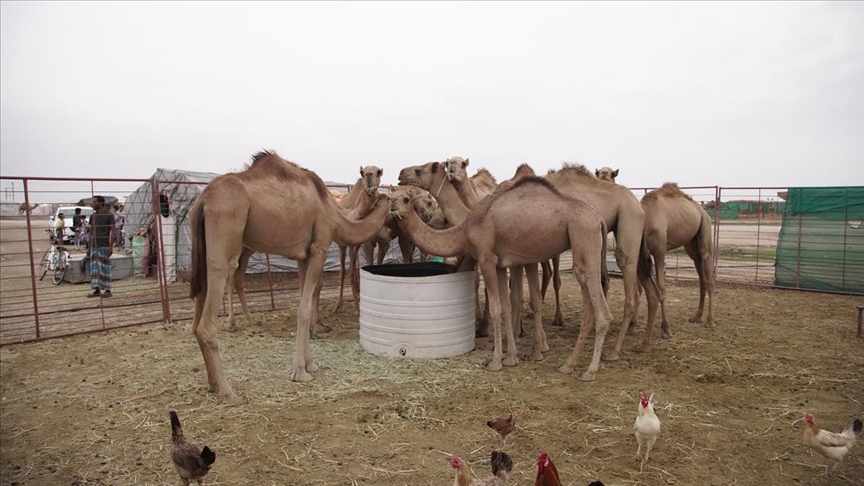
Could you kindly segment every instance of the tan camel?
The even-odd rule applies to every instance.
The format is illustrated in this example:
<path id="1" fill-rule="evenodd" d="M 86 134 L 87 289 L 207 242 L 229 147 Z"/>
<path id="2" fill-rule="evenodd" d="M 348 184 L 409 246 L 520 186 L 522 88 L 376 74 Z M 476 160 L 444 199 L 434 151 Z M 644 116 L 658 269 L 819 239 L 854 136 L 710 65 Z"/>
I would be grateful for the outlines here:
<path id="1" fill-rule="evenodd" d="M 639 283 L 643 282 L 649 302 L 656 302 L 658 292 L 655 281 L 651 278 L 651 261 L 643 235 L 644 213 L 639 202 L 628 188 L 599 180 L 582 165 L 572 164 L 565 164 L 561 170 L 552 171 L 544 178 L 563 194 L 584 201 L 595 208 L 604 220 L 608 229 L 614 233 L 616 242 L 615 259 L 622 273 L 625 297 L 624 314 L 620 331 L 614 347 L 604 358 L 609 361 L 614 361 L 619 359 L 628 325 L 634 317 L 639 296 Z M 650 335 L 646 334 L 642 344 L 635 351 L 646 352 L 651 348 Z M 648 321 L 651 326 L 656 315 L 651 313 L 652 306 L 649 305 Z"/>
<path id="2" fill-rule="evenodd" d="M 590 366 L 578 379 L 592 381 L 598 369 L 603 342 L 609 326 L 609 310 L 602 288 L 601 275 L 604 271 L 606 226 L 594 209 L 580 201 L 562 195 L 547 182 L 539 178 L 525 178 L 510 189 L 496 193 L 480 202 L 463 222 L 441 232 L 431 229 L 418 218 L 408 197 L 402 193 L 390 194 L 390 210 L 398 215 L 400 223 L 416 244 L 425 251 L 444 256 L 468 255 L 477 261 L 489 290 L 490 314 L 494 335 L 494 350 L 486 369 L 499 372 L 503 365 L 515 366 L 517 362 L 515 341 L 507 305 L 501 305 L 509 301 L 506 268 L 525 265 L 537 269 L 536 264 L 572 248 L 573 254 L 573 272 L 582 287 L 585 309 L 582 327 L 571 356 L 558 371 L 573 372 L 592 322 L 596 323 L 594 354 Z M 542 341 L 542 326 L 535 325 L 534 350 L 538 351 Z M 502 320 L 506 328 L 508 349 L 506 359 L 502 351 Z M 539 306 L 539 289 L 532 293 L 532 299 Z M 529 217 L 538 214 L 549 214 L 555 217 L 542 218 Z"/>
<path id="3" fill-rule="evenodd" d="M 665 338 L 671 337 L 671 331 L 667 317 L 665 299 L 665 256 L 667 252 L 682 246 L 693 261 L 700 281 L 700 297 L 698 310 L 689 320 L 693 322 L 701 322 L 704 309 L 706 292 L 708 296 L 708 311 L 705 326 L 713 326 L 713 295 L 715 287 L 713 265 L 713 238 L 711 218 L 702 206 L 681 190 L 676 183 L 667 183 L 660 188 L 650 192 L 643 197 L 641 202 L 645 215 L 645 238 L 649 251 L 654 258 L 657 279 L 662 320 L 661 325 L 661 336 Z M 653 330 L 650 322 L 645 334 L 650 334 Z"/>
<path id="4" fill-rule="evenodd" d="M 611 168 L 607 167 L 603 167 L 595 170 L 595 175 L 598 179 L 614 183 L 619 173 L 619 169 L 612 170 Z"/>
<path id="5" fill-rule="evenodd" d="M 467 174 L 468 159 L 456 156 L 450 158 L 445 161 L 448 179 L 456 189 L 462 202 L 469 208 L 474 208 L 482 198 L 498 190 L 504 190 L 511 187 L 523 177 L 536 176 L 532 168 L 526 164 L 521 164 L 517 169 L 513 178 L 498 186 L 489 172 L 482 169 L 487 174 L 478 178 L 479 184 L 474 185 L 474 177 L 469 178 Z M 521 317 L 521 306 L 523 290 L 522 285 L 523 272 L 527 270 L 522 267 L 513 267 L 511 271 L 511 290 L 510 295 L 511 317 L 516 334 L 521 337 L 525 335 Z M 555 323 L 563 323 L 563 319 L 557 299 Z M 488 336 L 488 318 L 483 321 L 487 329 L 482 329 L 478 332 L 479 336 Z M 556 292 L 556 300 L 559 294 L 560 281 L 559 277 Z M 539 281 L 529 281 L 529 288 L 533 285 L 539 285 Z M 531 308 L 529 299 L 530 315 L 533 319 L 535 310 Z M 547 270 L 549 262 L 543 262 L 544 273 Z M 485 194 L 476 189 L 477 185 L 484 188 Z M 479 268 L 476 286 L 479 287 Z M 544 351 L 549 348 L 544 343 Z M 529 272 L 530 276 L 536 272 Z M 466 184 L 466 180 L 472 182 Z M 543 293 L 541 286 L 541 297 Z"/>
<path id="6" fill-rule="evenodd" d="M 286 161 L 273 152 L 264 151 L 253 156 L 252 163 L 242 172 L 225 174 L 216 178 L 207 185 L 190 212 L 192 225 L 192 272 L 190 296 L 196 300 L 193 328 L 204 358 L 210 389 L 228 403 L 237 403 L 241 401 L 233 391 L 224 374 L 218 347 L 215 319 L 228 281 L 237 268 L 244 248 L 267 253 L 278 254 L 297 261 L 300 296 L 295 351 L 290 380 L 301 382 L 309 381 L 318 367 L 312 356 L 310 344 L 310 329 L 315 317 L 315 294 L 330 244 L 357 245 L 371 238 L 384 223 L 389 206 L 381 201 L 367 218 L 356 222 L 346 218 L 320 178 L 313 172 Z"/>
<path id="7" fill-rule="evenodd" d="M 381 176 L 383 175 L 383 170 L 376 166 L 372 165 L 360 168 L 360 177 L 355 183 L 347 196 L 342 200 L 340 204 L 349 219 L 359 220 L 367 216 L 374 206 L 377 199 Z M 349 247 L 339 246 L 340 270 L 339 274 L 340 284 L 339 297 L 335 308 L 336 312 L 341 311 L 343 304 L 343 296 L 346 270 L 345 265 L 346 253 L 350 251 L 351 264 L 353 268 L 358 255 L 358 247 Z M 355 306 L 359 312 L 359 281 L 352 270 L 350 280 Z"/>

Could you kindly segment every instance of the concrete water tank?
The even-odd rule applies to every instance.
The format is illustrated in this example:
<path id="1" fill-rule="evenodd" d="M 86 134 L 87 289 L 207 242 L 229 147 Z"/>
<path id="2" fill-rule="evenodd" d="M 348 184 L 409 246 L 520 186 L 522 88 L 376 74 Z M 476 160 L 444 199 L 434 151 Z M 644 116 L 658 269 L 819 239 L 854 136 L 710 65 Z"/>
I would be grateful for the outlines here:
<path id="1" fill-rule="evenodd" d="M 362 267 L 360 274 L 360 345 L 365 351 L 375 354 L 411 358 L 445 358 L 457 356 L 470 352 L 474 348 L 475 322 L 475 303 L 474 272 L 457 272 L 454 265 L 427 262 L 421 263 L 394 265 L 376 265 Z"/>

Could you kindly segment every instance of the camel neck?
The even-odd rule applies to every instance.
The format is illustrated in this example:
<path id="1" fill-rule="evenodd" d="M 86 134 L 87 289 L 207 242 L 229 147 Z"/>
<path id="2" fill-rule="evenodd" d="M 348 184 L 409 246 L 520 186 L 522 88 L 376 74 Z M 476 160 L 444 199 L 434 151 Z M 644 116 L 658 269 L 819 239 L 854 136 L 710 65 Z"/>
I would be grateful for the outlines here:
<path id="1" fill-rule="evenodd" d="M 435 230 L 422 221 L 415 209 L 411 205 L 404 219 L 399 220 L 400 225 L 414 243 L 425 253 L 446 257 L 459 256 L 465 254 L 465 236 L 461 223 L 444 230 Z"/>

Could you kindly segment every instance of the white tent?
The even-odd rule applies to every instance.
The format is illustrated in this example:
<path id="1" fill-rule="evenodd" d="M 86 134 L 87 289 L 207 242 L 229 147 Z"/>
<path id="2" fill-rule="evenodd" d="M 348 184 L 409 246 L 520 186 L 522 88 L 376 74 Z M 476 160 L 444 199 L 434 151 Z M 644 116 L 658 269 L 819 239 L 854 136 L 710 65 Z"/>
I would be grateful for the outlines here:
<path id="1" fill-rule="evenodd" d="M 193 204 L 209 182 L 220 174 L 215 173 L 165 169 L 158 169 L 151 178 L 151 182 L 144 183 L 135 191 L 127 196 L 125 201 L 126 233 L 130 237 L 149 228 L 159 210 L 158 205 L 154 208 L 153 201 L 153 181 L 156 181 L 158 192 L 166 191 L 170 199 L 175 228 L 164 230 L 164 236 L 173 235 L 173 241 L 166 242 L 166 254 L 174 256 L 174 268 L 166 271 L 169 276 L 189 270 L 191 265 L 191 232 L 188 214 Z M 297 271 L 296 262 L 277 255 L 270 255 L 271 271 Z M 267 271 L 266 254 L 255 253 L 250 260 L 247 273 L 262 273 Z M 330 246 L 324 271 L 339 271 L 338 247 L 335 243 Z M 393 240 L 385 258 L 385 263 L 402 261 L 397 241 Z M 350 186 L 345 183 L 324 182 L 333 191 L 347 193 Z M 173 246 L 173 252 L 169 251 L 168 245 Z M 361 253 L 361 264 L 365 264 Z M 166 257 L 166 264 L 170 262 L 170 258 Z"/>

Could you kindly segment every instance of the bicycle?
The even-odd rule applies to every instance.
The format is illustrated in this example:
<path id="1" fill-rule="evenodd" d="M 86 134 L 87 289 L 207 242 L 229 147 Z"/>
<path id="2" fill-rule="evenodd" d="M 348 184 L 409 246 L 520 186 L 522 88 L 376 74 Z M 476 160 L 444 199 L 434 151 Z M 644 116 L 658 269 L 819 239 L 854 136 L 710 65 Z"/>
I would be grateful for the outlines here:
<path id="1" fill-rule="evenodd" d="M 52 271 L 52 283 L 57 286 L 62 282 L 68 270 L 69 265 L 70 253 L 62 246 L 58 246 L 53 238 L 51 248 L 47 251 L 42 263 L 43 270 L 39 280 L 43 280 L 48 271 Z"/>
<path id="2" fill-rule="evenodd" d="M 86 251 L 89 244 L 89 236 L 86 226 L 82 226 L 78 232 L 74 236 L 73 241 L 77 251 Z"/>

